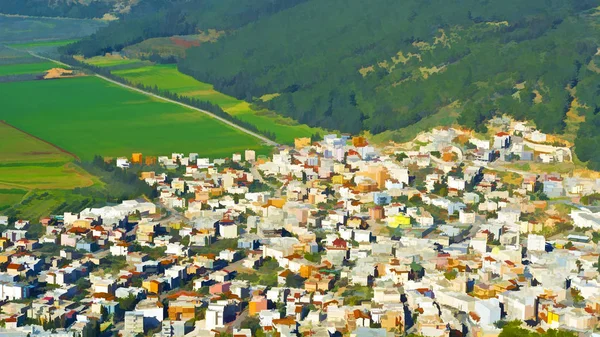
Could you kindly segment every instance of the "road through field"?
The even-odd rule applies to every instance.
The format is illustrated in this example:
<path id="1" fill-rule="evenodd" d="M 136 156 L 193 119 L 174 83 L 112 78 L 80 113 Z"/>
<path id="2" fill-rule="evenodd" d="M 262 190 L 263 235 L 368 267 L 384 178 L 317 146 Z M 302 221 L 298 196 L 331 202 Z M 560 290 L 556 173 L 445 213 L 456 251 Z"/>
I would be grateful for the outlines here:
<path id="1" fill-rule="evenodd" d="M 125 88 L 135 91 L 139 93 L 182 106 L 196 111 L 201 112 L 214 118 L 224 123 L 241 131 L 257 138 L 261 140 L 266 144 L 272 146 L 278 146 L 279 144 L 272 140 L 255 132 L 249 130 L 226 119 L 216 115 L 208 111 L 183 103 L 152 93 L 113 80 L 98 74 L 95 74 L 95 76 L 104 80 Z M 34 53 L 33 52 L 29 52 L 32 56 L 47 60 L 63 65 L 68 66 L 68 65 L 56 60 L 51 59 Z"/>

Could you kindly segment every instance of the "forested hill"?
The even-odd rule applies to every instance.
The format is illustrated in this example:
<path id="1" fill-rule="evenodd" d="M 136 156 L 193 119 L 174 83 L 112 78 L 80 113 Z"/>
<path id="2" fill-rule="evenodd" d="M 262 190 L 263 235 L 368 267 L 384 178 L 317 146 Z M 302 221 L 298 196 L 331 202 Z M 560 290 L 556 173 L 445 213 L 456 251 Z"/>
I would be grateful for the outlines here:
<path id="1" fill-rule="evenodd" d="M 462 120 L 467 126 L 479 127 L 482 120 L 497 112 L 509 112 L 518 117 L 533 119 L 543 131 L 559 131 L 564 127 L 563 118 L 570 99 L 565 87 L 577 81 L 582 69 L 596 52 L 600 35 L 591 31 L 594 18 L 584 13 L 599 5 L 598 0 L 426 0 L 383 0 L 373 1 L 351 0 L 311 0 L 248 26 L 214 44 L 191 49 L 179 69 L 202 80 L 215 84 L 216 88 L 234 96 L 247 99 L 273 93 L 281 94 L 268 102 L 269 108 L 297 119 L 301 122 L 354 132 L 367 129 L 375 133 L 388 129 L 405 127 L 457 100 L 466 104 Z M 540 104 L 534 104 L 534 90 L 542 96 Z"/>
<path id="2" fill-rule="evenodd" d="M 132 9 L 131 14 L 88 39 L 69 47 L 65 52 L 89 55 L 115 50 L 150 37 L 192 33 L 199 29 L 214 28 L 228 32 L 217 41 L 186 50 L 186 58 L 179 61 L 179 69 L 203 81 L 212 83 L 219 91 L 260 104 L 304 123 L 354 133 L 366 130 L 377 133 L 409 126 L 451 104 L 460 107 L 460 122 L 469 127 L 481 130 L 492 116 L 507 113 L 519 118 L 532 120 L 545 132 L 564 132 L 566 114 L 576 96 L 587 116 L 579 131 L 576 150 L 582 160 L 600 158 L 600 117 L 595 114 L 600 108 L 600 0 L 285 0 L 257 0 L 250 2 L 229 0 L 147 1 Z M 266 94 L 272 99 L 264 102 L 256 98 Z"/>
<path id="3" fill-rule="evenodd" d="M 196 33 L 200 30 L 212 29 L 232 31 L 249 24 L 294 6 L 308 0 L 254 0 L 250 1 L 228 0 L 142 0 L 127 13 L 122 15 L 121 19 L 112 23 L 107 27 L 86 39 L 74 44 L 62 51 L 68 54 L 80 54 L 86 56 L 91 56 L 120 50 L 126 46 L 138 43 L 149 38 L 191 34 Z"/>

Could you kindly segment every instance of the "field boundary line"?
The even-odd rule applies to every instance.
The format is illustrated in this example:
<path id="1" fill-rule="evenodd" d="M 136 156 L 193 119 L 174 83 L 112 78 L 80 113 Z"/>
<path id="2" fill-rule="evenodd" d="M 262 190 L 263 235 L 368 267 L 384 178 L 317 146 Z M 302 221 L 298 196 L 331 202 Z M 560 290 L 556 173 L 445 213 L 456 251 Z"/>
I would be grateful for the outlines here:
<path id="1" fill-rule="evenodd" d="M 249 130 L 235 123 L 206 110 L 201 109 L 178 101 L 161 96 L 160 95 L 145 91 L 141 89 L 121 83 L 96 73 L 93 75 L 111 83 L 130 90 L 155 98 L 182 106 L 203 113 L 245 133 L 259 139 L 269 146 L 279 146 L 280 144 L 270 139 L 255 132 Z M 62 62 L 46 57 L 34 53 L 30 51 L 29 52 L 32 56 L 47 60 L 71 68 L 71 66 Z"/>
<path id="2" fill-rule="evenodd" d="M 0 120 L 0 124 L 2 124 L 6 126 L 14 129 L 29 136 L 35 139 L 51 146 L 55 148 L 61 152 L 70 156 L 74 158 L 75 160 L 80 161 L 80 159 L 77 155 L 54 144 L 41 138 L 30 133 L 15 126 L 8 123 L 4 120 Z"/>

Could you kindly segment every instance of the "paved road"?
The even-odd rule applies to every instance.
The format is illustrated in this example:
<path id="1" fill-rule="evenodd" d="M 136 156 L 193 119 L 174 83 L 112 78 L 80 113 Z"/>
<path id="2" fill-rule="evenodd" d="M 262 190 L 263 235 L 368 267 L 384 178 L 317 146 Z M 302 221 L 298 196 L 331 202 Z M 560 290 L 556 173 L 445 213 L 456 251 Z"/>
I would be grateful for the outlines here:
<path id="1" fill-rule="evenodd" d="M 216 115 L 208 111 L 183 103 L 170 99 L 163 97 L 159 95 L 142 90 L 119 82 L 113 80 L 98 74 L 95 74 L 95 76 L 104 80 L 125 88 L 141 93 L 145 95 L 175 104 L 203 113 L 224 123 L 245 133 L 255 137 L 259 139 L 268 145 L 273 146 L 278 146 L 279 144 L 272 140 L 271 140 L 264 136 L 257 133 L 244 128 L 226 119 Z M 59 61 L 30 52 L 29 52 L 32 56 L 36 57 L 57 63 L 66 66 L 70 66 Z"/>

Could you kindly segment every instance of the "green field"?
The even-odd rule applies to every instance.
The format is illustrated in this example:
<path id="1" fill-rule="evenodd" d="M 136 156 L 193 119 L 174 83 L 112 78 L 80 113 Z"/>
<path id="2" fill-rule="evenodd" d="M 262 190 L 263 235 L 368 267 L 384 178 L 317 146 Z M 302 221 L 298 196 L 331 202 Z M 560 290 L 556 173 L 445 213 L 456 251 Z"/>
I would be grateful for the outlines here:
<path id="1" fill-rule="evenodd" d="M 23 17 L 0 15 L 0 42 L 15 44 L 22 43 L 47 42 L 47 41 L 73 39 L 90 35 L 97 31 L 98 29 L 107 25 L 107 23 L 99 20 L 90 20 L 51 18 Z"/>
<path id="2" fill-rule="evenodd" d="M 6 65 L 0 65 L 0 76 L 14 75 L 29 74 L 41 74 L 52 68 L 63 68 L 65 67 L 52 62 L 40 62 L 36 63 L 26 63 Z"/>
<path id="3" fill-rule="evenodd" d="M 212 85 L 200 82 L 190 76 L 180 73 L 177 69 L 175 64 L 168 64 L 164 65 L 155 65 L 138 68 L 112 71 L 113 74 L 127 79 L 133 82 L 151 86 L 157 86 L 161 89 L 177 93 L 184 96 L 193 97 L 208 101 L 218 105 L 225 110 L 229 109 L 241 103 L 238 99 L 215 91 Z"/>
<path id="4" fill-rule="evenodd" d="M 141 62 L 141 60 L 135 59 L 130 59 L 117 56 L 99 56 L 91 58 L 85 60 L 86 63 L 99 67 L 111 67 L 136 63 Z M 79 58 L 77 59 L 84 60 Z"/>
<path id="5" fill-rule="evenodd" d="M 21 43 L 13 44 L 9 44 L 9 47 L 17 49 L 29 50 L 34 49 L 41 47 L 57 47 L 66 45 L 78 41 L 78 39 L 66 39 L 64 40 L 59 40 L 41 41 Z"/>
<path id="6" fill-rule="evenodd" d="M 27 52 L 20 50 L 16 50 L 5 46 L 0 44 L 0 65 L 7 65 L 29 63 L 34 63 L 41 62 L 42 60 L 35 58 Z"/>
<path id="7" fill-rule="evenodd" d="M 309 137 L 318 132 L 325 134 L 324 130 L 297 123 L 293 120 L 265 110 L 257 111 L 247 102 L 235 98 L 216 91 L 211 84 L 200 82 L 193 78 L 178 71 L 176 65 L 170 64 L 166 65 L 157 65 L 121 70 L 114 70 L 112 73 L 135 83 L 153 86 L 185 96 L 201 99 L 218 105 L 224 110 L 242 120 L 253 124 L 260 130 L 267 130 L 275 133 L 277 142 L 292 144 L 295 137 Z"/>
<path id="8" fill-rule="evenodd" d="M 0 211 L 20 202 L 23 197 L 27 194 L 27 190 L 15 189 L 8 189 L 4 190 L 0 189 Z"/>
<path id="9" fill-rule="evenodd" d="M 49 81 L 27 81 L 7 83 L 0 83 L 0 99 L 3 103 L 3 118 L 9 123 L 69 151 L 74 153 L 84 160 L 92 158 L 96 153 L 105 156 L 128 156 L 134 152 L 141 152 L 147 155 L 165 155 L 175 152 L 198 152 L 201 156 L 218 157 L 228 157 L 235 152 L 240 152 L 246 149 L 255 149 L 262 153 L 268 152 L 268 147 L 264 146 L 259 140 L 202 113 L 125 89 L 95 77 L 81 77 Z"/>
<path id="10" fill-rule="evenodd" d="M 72 155 L 64 152 L 52 145 L 39 140 L 4 123 L 0 123 L 0 144 L 3 144 L 0 159 L 0 166 L 31 164 L 34 163 L 60 163 L 74 160 Z"/>
<path id="11" fill-rule="evenodd" d="M 72 163 L 74 156 L 54 146 L 1 122 L 0 124 L 0 142 L 3 146 L 0 154 L 0 194 L 4 194 L 1 199 L 10 199 L 15 197 L 9 193 L 2 193 L 3 190 L 56 189 L 69 189 L 94 185 L 94 178 L 86 172 Z"/>

